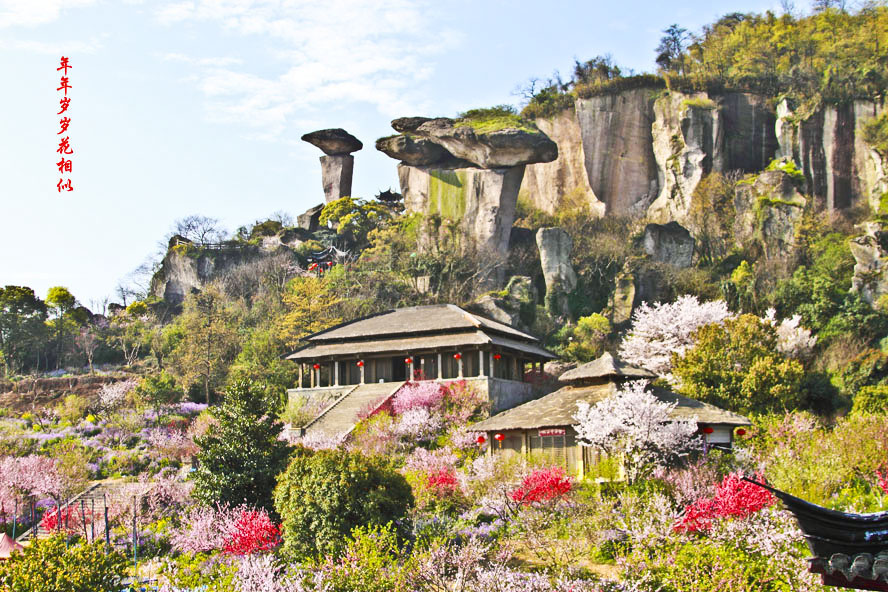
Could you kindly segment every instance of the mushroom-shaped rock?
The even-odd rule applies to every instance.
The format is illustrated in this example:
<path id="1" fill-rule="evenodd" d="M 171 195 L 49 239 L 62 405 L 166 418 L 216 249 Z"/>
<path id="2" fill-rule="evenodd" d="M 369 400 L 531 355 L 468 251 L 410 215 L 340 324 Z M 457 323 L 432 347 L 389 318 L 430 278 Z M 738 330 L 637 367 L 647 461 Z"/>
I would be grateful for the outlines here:
<path id="1" fill-rule="evenodd" d="M 426 138 L 403 135 L 395 135 L 378 139 L 376 143 L 376 148 L 388 156 L 412 166 L 424 166 L 436 163 L 452 157 L 443 147 Z"/>
<path id="2" fill-rule="evenodd" d="M 391 123 L 392 128 L 401 133 L 410 133 L 416 130 L 421 125 L 431 120 L 431 118 L 425 117 L 414 116 L 412 117 L 404 117 L 395 119 Z"/>
<path id="3" fill-rule="evenodd" d="M 443 147 L 455 157 L 468 161 L 481 168 L 505 168 L 540 162 L 551 162 L 558 157 L 558 146 L 542 132 L 531 128 L 505 126 L 501 128 L 488 131 L 474 130 L 471 121 L 454 120 L 449 118 L 437 118 L 426 121 L 408 132 L 415 136 L 426 138 Z"/>
<path id="4" fill-rule="evenodd" d="M 339 155 L 346 155 L 362 149 L 363 145 L 361 141 L 341 128 L 333 128 L 314 131 L 301 136 L 301 139 L 319 148 L 328 156 Z"/>

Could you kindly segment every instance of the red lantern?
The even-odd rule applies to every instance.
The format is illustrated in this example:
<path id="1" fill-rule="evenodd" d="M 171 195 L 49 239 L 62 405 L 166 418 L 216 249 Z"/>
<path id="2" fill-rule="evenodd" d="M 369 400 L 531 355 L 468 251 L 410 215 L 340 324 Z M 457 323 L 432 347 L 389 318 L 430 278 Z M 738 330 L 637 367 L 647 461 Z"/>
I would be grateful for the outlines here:
<path id="1" fill-rule="evenodd" d="M 331 267 L 335 264 L 331 261 L 329 262 L 327 262 L 327 266 L 330 267 Z"/>
<path id="2" fill-rule="evenodd" d="M 456 360 L 460 360 L 462 356 L 461 355 L 460 353 L 457 353 L 453 355 L 453 358 Z"/>
<path id="3" fill-rule="evenodd" d="M 316 363 L 313 364 L 313 369 L 317 370 L 321 368 L 320 364 Z"/>
<path id="4" fill-rule="evenodd" d="M 735 431 L 738 436 L 742 436 L 746 434 L 746 430 L 743 428 L 739 428 Z"/>
<path id="5" fill-rule="evenodd" d="M 356 364 L 359 367 L 363 367 L 364 365 L 364 361 L 362 360 L 358 360 Z"/>
<path id="6" fill-rule="evenodd" d="M 497 353 L 493 355 L 493 359 L 496 360 L 500 360 L 502 356 L 498 353 Z"/>
<path id="7" fill-rule="evenodd" d="M 316 263 L 312 263 L 308 268 L 309 270 L 313 270 L 317 268 L 317 264 Z"/>
<path id="8" fill-rule="evenodd" d="M 476 439 L 477 442 L 479 446 L 483 445 L 486 441 L 486 437 L 483 435 L 479 435 Z"/>
<path id="9" fill-rule="evenodd" d="M 707 426 L 702 429 L 702 430 L 704 434 L 712 434 L 714 431 L 713 427 Z"/>
<path id="10" fill-rule="evenodd" d="M 494 435 L 494 439 L 501 443 L 505 438 L 505 437 L 502 433 L 498 433 Z"/>
<path id="11" fill-rule="evenodd" d="M 413 363 L 413 359 L 410 357 L 405 358 L 405 363 L 409 365 L 409 364 Z"/>

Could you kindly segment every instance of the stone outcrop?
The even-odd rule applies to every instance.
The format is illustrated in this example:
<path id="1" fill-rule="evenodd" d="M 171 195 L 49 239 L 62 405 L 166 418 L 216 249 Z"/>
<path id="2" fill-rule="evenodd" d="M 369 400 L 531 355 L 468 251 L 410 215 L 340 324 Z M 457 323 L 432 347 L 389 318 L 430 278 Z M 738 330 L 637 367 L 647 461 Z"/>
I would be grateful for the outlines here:
<path id="1" fill-rule="evenodd" d="M 765 257 L 769 259 L 787 259 L 794 251 L 796 244 L 796 230 L 802 218 L 806 202 L 790 175 L 781 170 L 763 172 L 751 182 L 743 182 L 738 185 L 734 199 L 735 216 L 734 221 L 734 235 L 738 248 L 745 248 L 754 242 L 759 245 Z"/>
<path id="2" fill-rule="evenodd" d="M 364 148 L 362 142 L 342 128 L 332 128 L 311 132 L 303 135 L 301 139 L 319 148 L 328 156 L 342 155 L 346 155 Z"/>
<path id="3" fill-rule="evenodd" d="M 542 132 L 511 127 L 485 132 L 476 131 L 469 123 L 447 118 L 436 118 L 425 121 L 408 132 L 412 135 L 430 140 L 447 150 L 452 155 L 485 169 L 514 167 L 533 163 L 550 162 L 556 159 L 558 154 L 557 145 Z"/>
<path id="4" fill-rule="evenodd" d="M 301 139 L 321 149 L 326 154 L 320 158 L 322 173 L 322 184 L 326 203 L 351 195 L 354 164 L 354 157 L 349 153 L 362 149 L 363 145 L 357 138 L 340 128 L 320 130 L 303 135 Z"/>
<path id="5" fill-rule="evenodd" d="M 691 266 L 693 258 L 695 242 L 689 231 L 674 221 L 664 225 L 658 224 L 648 224 L 645 228 L 643 242 L 645 252 L 655 261 L 666 263 L 681 268 L 686 268 Z"/>
<path id="6" fill-rule="evenodd" d="M 375 148 L 390 157 L 412 166 L 425 166 L 437 163 L 454 157 L 441 146 L 426 138 L 417 137 L 401 134 L 378 139 Z"/>
<path id="7" fill-rule="evenodd" d="M 653 151 L 652 126 L 654 118 L 653 107 L 655 90 L 640 88 L 576 101 L 576 114 L 582 137 L 585 167 L 588 177 L 588 182 L 598 200 L 604 203 L 609 214 L 626 215 L 643 213 L 657 195 L 659 186 L 655 156 Z"/>
<path id="8" fill-rule="evenodd" d="M 183 244 L 169 249 L 161 263 L 159 271 L 152 277 L 150 289 L 151 294 L 172 304 L 181 304 L 189 293 L 200 290 L 215 274 L 233 264 L 241 262 L 255 254 L 255 249 L 205 249 L 197 246 Z"/>
<path id="9" fill-rule="evenodd" d="M 325 204 L 320 204 L 311 208 L 310 208 L 303 213 L 297 216 L 297 227 L 309 232 L 315 232 L 320 226 L 320 216 Z"/>
<path id="10" fill-rule="evenodd" d="M 531 278 L 526 276 L 512 276 L 505 289 L 499 292 L 486 294 L 468 308 L 492 319 L 515 327 L 520 329 L 529 331 L 535 312 L 537 295 Z"/>
<path id="11" fill-rule="evenodd" d="M 497 169 L 461 168 L 453 169 L 429 167 L 420 167 L 398 164 L 398 171 L 405 207 L 408 212 L 418 212 L 428 215 L 436 215 L 455 224 L 465 235 L 474 239 L 479 250 L 488 250 L 492 253 L 505 254 L 508 249 L 511 229 L 515 219 L 515 209 L 518 191 L 524 171 L 524 167 Z"/>
<path id="12" fill-rule="evenodd" d="M 564 316 L 570 314 L 568 299 L 568 294 L 576 288 L 577 282 L 577 277 L 570 260 L 572 247 L 572 241 L 569 235 L 564 229 L 557 227 L 542 228 L 537 231 L 536 239 L 540 254 L 541 265 L 546 287 L 545 301 L 547 309 L 555 315 Z"/>
<path id="13" fill-rule="evenodd" d="M 880 298 L 888 293 L 888 234 L 880 222 L 867 222 L 862 225 L 864 234 L 851 240 L 850 248 L 856 262 L 854 268 L 851 291 L 859 293 L 864 300 L 872 305 L 877 304 Z"/>
<path id="14" fill-rule="evenodd" d="M 615 289 L 611 298 L 610 309 L 611 315 L 610 319 L 612 326 L 617 326 L 630 321 L 633 309 L 636 294 L 635 279 L 627 263 L 623 270 L 619 273 L 615 279 Z"/>
<path id="15" fill-rule="evenodd" d="M 322 180 L 325 202 L 329 203 L 343 197 L 351 195 L 354 164 L 354 156 L 347 154 L 341 155 L 324 156 L 320 157 L 322 172 Z"/>
<path id="16" fill-rule="evenodd" d="M 586 205 L 592 216 L 601 217 L 605 212 L 605 204 L 598 200 L 589 183 L 585 165 L 584 147 L 579 123 L 575 110 L 565 110 L 551 119 L 537 119 L 536 125 L 558 145 L 558 157 L 552 162 L 527 165 L 521 188 L 521 195 L 532 203 L 536 207 L 551 214 L 560 209 L 573 208 Z"/>
<path id="17" fill-rule="evenodd" d="M 881 157 L 863 141 L 862 127 L 868 121 L 879 116 L 884 110 L 884 106 L 870 101 L 857 101 L 842 105 L 826 105 L 803 119 L 795 112 L 790 102 L 785 99 L 778 106 L 777 137 L 779 141 L 779 156 L 793 158 L 800 166 L 806 180 L 805 191 L 817 198 L 821 206 L 829 210 L 842 210 L 861 202 L 868 203 L 873 210 L 878 210 L 880 196 L 888 189 L 888 178 Z"/>

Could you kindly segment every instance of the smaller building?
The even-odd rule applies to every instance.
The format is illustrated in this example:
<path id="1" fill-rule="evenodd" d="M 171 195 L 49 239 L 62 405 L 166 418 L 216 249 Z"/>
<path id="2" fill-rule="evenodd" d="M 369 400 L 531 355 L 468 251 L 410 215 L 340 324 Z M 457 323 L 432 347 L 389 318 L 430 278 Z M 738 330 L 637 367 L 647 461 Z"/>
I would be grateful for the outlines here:
<path id="1" fill-rule="evenodd" d="M 529 455 L 551 457 L 552 461 L 564 467 L 570 473 L 582 478 L 599 460 L 594 450 L 579 444 L 573 424 L 579 401 L 593 405 L 613 395 L 626 380 L 652 379 L 656 376 L 645 369 L 625 363 L 608 352 L 599 358 L 562 374 L 558 381 L 569 383 L 556 391 L 493 416 L 472 426 L 473 431 L 486 432 L 492 453 L 506 456 Z M 702 436 L 710 446 L 729 448 L 732 444 L 735 428 L 750 425 L 750 421 L 741 415 L 678 394 L 667 389 L 651 387 L 651 392 L 662 401 L 677 404 L 672 413 L 676 419 L 696 418 Z"/>

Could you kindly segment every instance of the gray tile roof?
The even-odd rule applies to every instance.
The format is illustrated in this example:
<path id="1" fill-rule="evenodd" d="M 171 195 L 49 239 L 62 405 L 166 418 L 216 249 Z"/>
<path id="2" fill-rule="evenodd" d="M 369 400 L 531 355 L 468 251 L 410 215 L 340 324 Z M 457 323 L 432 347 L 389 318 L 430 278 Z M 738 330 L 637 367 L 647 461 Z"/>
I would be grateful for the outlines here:
<path id="1" fill-rule="evenodd" d="M 614 394 L 617 387 L 613 382 L 588 386 L 567 386 L 545 396 L 502 412 L 471 427 L 474 431 L 492 431 L 516 429 L 531 429 L 572 425 L 577 422 L 572 418 L 577 410 L 577 404 L 581 401 L 594 404 Z M 678 403 L 672 413 L 673 417 L 685 419 L 696 416 L 698 422 L 706 424 L 750 425 L 750 421 L 745 417 L 718 407 L 679 395 L 666 389 L 652 387 L 651 390 L 661 401 Z"/>
<path id="2" fill-rule="evenodd" d="M 395 309 L 347 322 L 309 336 L 306 340 L 315 342 L 341 340 L 351 340 L 410 334 L 447 332 L 457 330 L 481 329 L 504 334 L 520 340 L 537 341 L 535 337 L 506 325 L 466 311 L 452 304 L 439 304 Z"/>
<path id="3" fill-rule="evenodd" d="M 565 372 L 559 376 L 559 381 L 567 382 L 585 379 L 592 379 L 608 377 L 656 378 L 655 374 L 643 368 L 624 362 L 610 353 L 606 352 L 597 359 Z"/>

